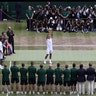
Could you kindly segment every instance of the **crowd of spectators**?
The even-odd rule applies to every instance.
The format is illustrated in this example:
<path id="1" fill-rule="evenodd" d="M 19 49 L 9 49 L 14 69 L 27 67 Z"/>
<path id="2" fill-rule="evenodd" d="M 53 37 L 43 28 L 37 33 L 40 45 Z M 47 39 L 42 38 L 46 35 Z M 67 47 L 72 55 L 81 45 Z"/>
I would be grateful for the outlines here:
<path id="1" fill-rule="evenodd" d="M 86 4 L 81 7 L 80 5 L 77 5 L 77 7 L 71 6 L 66 6 L 68 7 L 63 6 L 59 5 L 61 6 L 52 5 L 51 2 L 49 2 L 44 5 L 46 6 L 38 5 L 36 7 L 35 9 L 35 7 L 31 7 L 32 13 L 32 18 L 31 18 L 32 20 L 30 24 L 31 27 L 29 29 L 27 25 L 27 30 L 34 30 L 38 32 L 42 32 L 43 31 L 47 32 L 47 31 L 49 27 L 53 28 L 53 30 L 58 31 L 62 31 L 67 32 L 65 31 L 74 32 L 78 32 L 80 29 L 83 33 L 84 32 L 94 31 L 96 27 L 95 20 L 96 22 L 96 7 L 95 3 L 94 6 L 87 6 Z"/>

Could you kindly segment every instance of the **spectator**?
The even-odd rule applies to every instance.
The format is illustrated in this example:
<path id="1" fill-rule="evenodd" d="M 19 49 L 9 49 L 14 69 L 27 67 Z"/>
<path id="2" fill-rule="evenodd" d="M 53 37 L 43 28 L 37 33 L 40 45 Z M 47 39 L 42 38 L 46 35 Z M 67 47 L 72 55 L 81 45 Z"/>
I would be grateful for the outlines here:
<path id="1" fill-rule="evenodd" d="M 4 88 L 6 84 L 7 86 L 8 91 L 7 91 L 9 95 L 10 93 L 10 81 L 9 77 L 10 73 L 9 68 L 8 70 L 7 65 L 4 65 L 4 69 L 2 69 L 2 94 L 4 94 L 5 88 Z"/>
<path id="2" fill-rule="evenodd" d="M 2 70 L 3 66 L 2 62 L 3 63 L 2 59 L 3 61 L 3 47 L 2 40 L 2 36 L 0 36 L 0 67 Z"/>
<path id="3" fill-rule="evenodd" d="M 2 2 L 2 6 L 3 16 L 2 16 L 4 21 L 7 21 L 8 19 L 8 15 L 7 17 L 9 10 L 9 6 L 8 2 Z"/>
<path id="4" fill-rule="evenodd" d="M 21 94 L 25 93 L 26 95 L 27 93 L 27 68 L 26 70 L 25 65 L 26 64 L 22 63 L 22 67 L 20 69 L 20 77 L 21 83 L 20 81 L 21 87 Z"/>
<path id="5" fill-rule="evenodd" d="M 7 32 L 6 33 L 8 37 L 8 42 L 12 45 L 12 49 L 13 51 L 11 52 L 15 54 L 14 49 L 14 35 L 15 35 L 11 27 L 9 25 Z"/>
<path id="6" fill-rule="evenodd" d="M 21 20 L 22 7 L 21 3 L 22 4 L 21 2 L 16 2 L 15 5 L 16 17 L 16 22 L 20 22 Z"/>
<path id="7" fill-rule="evenodd" d="M 85 83 L 86 79 L 85 74 L 86 76 L 86 71 L 83 67 L 83 64 L 80 64 L 80 67 L 77 71 L 77 78 L 78 90 L 78 94 L 83 94 L 84 96 L 85 92 Z"/>
<path id="8" fill-rule="evenodd" d="M 6 55 L 7 55 L 7 54 L 6 41 L 7 37 L 5 32 L 2 32 L 2 38 L 3 50 L 3 54 Z M 6 54 L 5 52 L 6 50 Z"/>
<path id="9" fill-rule="evenodd" d="M 89 69 L 88 67 L 86 71 L 87 77 L 88 84 L 87 82 L 88 85 L 87 90 L 87 94 L 89 95 L 93 95 L 94 93 L 94 84 L 95 74 L 95 70 L 96 69 L 92 68 L 92 64 L 90 62 L 89 65 Z"/>
<path id="10" fill-rule="evenodd" d="M 18 76 L 19 69 L 16 65 L 16 64 L 15 60 L 13 63 L 13 67 L 12 65 L 10 69 L 11 71 L 11 94 L 13 94 L 14 84 L 15 82 L 16 84 L 16 94 L 19 94 L 19 74 Z"/>
<path id="11" fill-rule="evenodd" d="M 34 94 L 35 94 L 35 90 L 36 78 L 36 69 L 34 65 L 34 62 L 32 61 L 30 66 L 28 68 L 28 78 L 29 90 L 29 94 L 33 93 Z M 33 91 L 33 92 L 32 93 L 32 91 Z"/>
<path id="12" fill-rule="evenodd" d="M 29 5 L 27 10 L 26 11 L 27 23 L 27 29 L 25 30 L 31 30 L 32 26 L 32 22 L 34 22 L 32 20 L 34 15 L 34 11 L 33 13 L 31 6 Z"/>

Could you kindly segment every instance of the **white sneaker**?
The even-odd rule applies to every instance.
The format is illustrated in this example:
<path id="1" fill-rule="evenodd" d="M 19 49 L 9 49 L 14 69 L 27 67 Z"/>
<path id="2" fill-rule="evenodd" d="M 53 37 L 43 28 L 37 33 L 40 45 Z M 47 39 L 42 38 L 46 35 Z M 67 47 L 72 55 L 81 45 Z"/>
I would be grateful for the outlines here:
<path id="1" fill-rule="evenodd" d="M 45 95 L 45 92 L 43 92 L 43 95 Z"/>
<path id="2" fill-rule="evenodd" d="M 38 95 L 40 95 L 40 92 L 37 92 Z"/>
<path id="3" fill-rule="evenodd" d="M 46 91 L 46 94 L 48 94 L 48 91 Z"/>
<path id="4" fill-rule="evenodd" d="M 19 91 L 17 91 L 16 94 L 19 94 Z"/>
<path id="5" fill-rule="evenodd" d="M 65 91 L 63 94 L 66 95 Z"/>
<path id="6" fill-rule="evenodd" d="M 27 94 L 26 90 L 24 93 L 25 94 Z"/>
<path id="7" fill-rule="evenodd" d="M 33 94 L 35 94 L 35 91 L 33 91 Z"/>
<path id="8" fill-rule="evenodd" d="M 57 95 L 57 92 L 54 93 Z"/>
<path id="9" fill-rule="evenodd" d="M 74 94 L 73 93 L 73 91 L 70 91 L 70 95 Z"/>
<path id="10" fill-rule="evenodd" d="M 52 64 L 52 62 L 53 61 L 49 60 L 49 64 Z"/>
<path id="11" fill-rule="evenodd" d="M 4 92 L 1 93 L 4 94 Z"/>
<path id="12" fill-rule="evenodd" d="M 31 91 L 29 91 L 29 94 L 31 94 Z"/>
<path id="13" fill-rule="evenodd" d="M 11 94 L 13 94 L 13 91 L 11 91 Z"/>
<path id="14" fill-rule="evenodd" d="M 8 94 L 10 94 L 10 91 L 8 91 Z"/>
<path id="15" fill-rule="evenodd" d="M 46 64 L 46 60 L 44 60 L 44 64 Z"/>
<path id="16" fill-rule="evenodd" d="M 21 91 L 21 94 L 23 94 L 23 91 Z"/>
<path id="17" fill-rule="evenodd" d="M 62 92 L 60 92 L 60 95 L 62 95 Z"/>
<path id="18" fill-rule="evenodd" d="M 50 93 L 53 94 L 53 92 Z"/>

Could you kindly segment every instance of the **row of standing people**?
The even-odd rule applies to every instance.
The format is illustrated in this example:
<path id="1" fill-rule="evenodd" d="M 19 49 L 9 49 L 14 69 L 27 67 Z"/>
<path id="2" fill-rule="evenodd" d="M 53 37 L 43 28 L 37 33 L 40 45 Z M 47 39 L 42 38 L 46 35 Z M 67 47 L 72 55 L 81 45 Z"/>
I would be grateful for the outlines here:
<path id="1" fill-rule="evenodd" d="M 91 63 L 89 63 L 89 68 L 85 69 L 84 67 L 83 69 L 83 64 L 80 64 L 79 68 L 76 68 L 76 64 L 74 63 L 72 64 L 73 68 L 69 69 L 68 64 L 67 66 L 66 64 L 64 69 L 60 68 L 60 63 L 57 63 L 57 68 L 53 69 L 52 66 L 52 64 L 50 64 L 48 69 L 43 68 L 43 65 L 41 64 L 39 69 L 38 69 L 34 66 L 34 62 L 31 62 L 31 65 L 26 68 L 24 63 L 23 62 L 20 69 L 17 65 L 16 67 L 16 62 L 14 62 L 10 69 L 10 71 L 7 67 L 7 65 L 4 65 L 4 69 L 2 69 L 2 94 L 4 94 L 4 85 L 7 85 L 8 87 L 8 93 L 11 94 L 9 93 L 13 94 L 14 92 L 14 83 L 16 83 L 16 94 L 20 94 L 19 93 L 23 94 L 25 93 L 26 95 L 28 90 L 29 94 L 35 94 L 36 92 L 35 84 L 37 84 L 37 94 L 39 95 L 41 93 L 40 86 L 42 86 L 42 88 L 43 94 L 47 94 L 49 93 L 53 94 L 58 94 L 58 93 L 66 95 L 68 91 L 69 94 L 85 94 L 86 89 L 85 87 L 85 83 L 87 80 L 87 94 L 89 95 L 93 95 L 95 91 L 96 85 L 94 88 L 94 84 L 96 81 L 96 73 L 94 68 L 93 68 Z M 9 77 L 11 72 L 11 88 L 10 85 L 10 81 Z M 20 90 L 19 87 L 19 82 L 21 86 L 21 88 Z M 20 79 L 18 73 L 18 72 L 20 72 Z M 54 90 L 53 85 L 55 85 L 55 89 Z M 29 86 L 26 85 L 28 84 Z M 29 87 L 28 89 L 26 88 Z M 64 91 L 63 89 L 64 87 Z M 20 91 L 21 90 L 21 93 Z"/>

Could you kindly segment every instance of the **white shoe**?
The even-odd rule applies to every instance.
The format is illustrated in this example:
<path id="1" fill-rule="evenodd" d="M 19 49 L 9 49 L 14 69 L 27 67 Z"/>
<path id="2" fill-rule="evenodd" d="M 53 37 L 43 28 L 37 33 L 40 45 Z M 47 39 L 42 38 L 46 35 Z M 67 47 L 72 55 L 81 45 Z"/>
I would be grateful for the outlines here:
<path id="1" fill-rule="evenodd" d="M 70 95 L 74 94 L 73 93 L 73 91 L 70 91 Z"/>
<path id="2" fill-rule="evenodd" d="M 57 95 L 57 92 L 54 93 Z"/>
<path id="3" fill-rule="evenodd" d="M 44 60 L 44 64 L 46 64 L 46 60 Z"/>
<path id="4" fill-rule="evenodd" d="M 53 94 L 53 92 L 50 93 Z"/>
<path id="5" fill-rule="evenodd" d="M 13 94 L 13 91 L 11 91 L 11 94 Z"/>
<path id="6" fill-rule="evenodd" d="M 62 95 L 62 92 L 60 92 L 60 95 Z"/>
<path id="7" fill-rule="evenodd" d="M 27 94 L 26 90 L 24 93 L 25 94 Z"/>
<path id="8" fill-rule="evenodd" d="M 45 92 L 43 92 L 43 95 L 45 95 Z"/>
<path id="9" fill-rule="evenodd" d="M 21 94 L 23 94 L 23 91 L 21 91 Z"/>
<path id="10" fill-rule="evenodd" d="M 37 92 L 38 95 L 40 95 L 40 92 Z"/>
<path id="11" fill-rule="evenodd" d="M 46 94 L 48 94 L 48 91 L 46 91 Z"/>
<path id="12" fill-rule="evenodd" d="M 19 91 L 17 91 L 16 94 L 19 94 Z"/>
<path id="13" fill-rule="evenodd" d="M 4 94 L 4 92 L 1 93 Z"/>
<path id="14" fill-rule="evenodd" d="M 49 60 L 49 64 L 52 64 L 52 62 L 53 61 Z"/>
<path id="15" fill-rule="evenodd" d="M 33 94 L 35 94 L 35 91 L 33 91 Z"/>
<path id="16" fill-rule="evenodd" d="M 63 94 L 66 95 L 65 91 Z"/>
<path id="17" fill-rule="evenodd" d="M 8 94 L 10 94 L 10 91 L 8 91 Z"/>
<path id="18" fill-rule="evenodd" d="M 29 94 L 31 94 L 31 91 L 29 91 Z"/>

